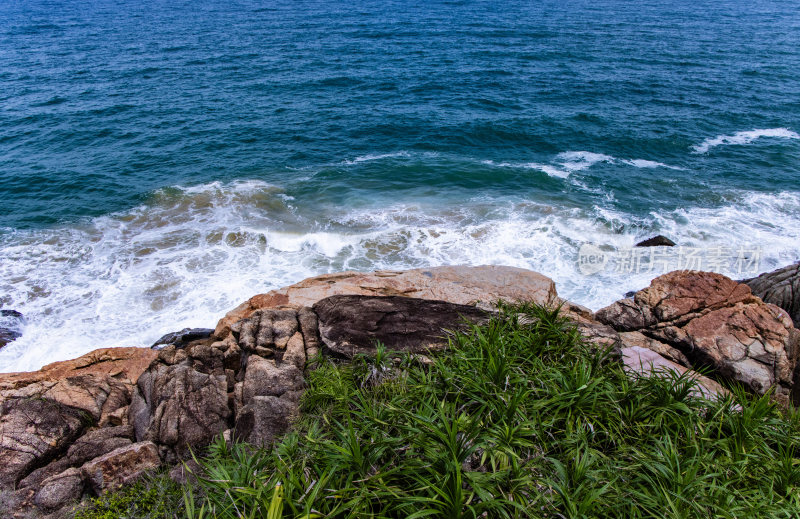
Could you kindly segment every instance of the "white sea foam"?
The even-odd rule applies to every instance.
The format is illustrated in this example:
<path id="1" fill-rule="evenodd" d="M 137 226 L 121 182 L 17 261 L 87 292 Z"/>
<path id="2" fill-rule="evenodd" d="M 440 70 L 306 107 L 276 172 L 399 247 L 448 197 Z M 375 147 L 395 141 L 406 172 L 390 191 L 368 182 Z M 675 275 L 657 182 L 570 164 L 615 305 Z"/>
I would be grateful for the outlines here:
<path id="1" fill-rule="evenodd" d="M 585 151 L 568 151 L 556 155 L 551 164 L 545 164 L 534 162 L 521 163 L 507 162 L 496 162 L 489 160 L 482 161 L 484 164 L 497 167 L 532 169 L 543 172 L 550 176 L 564 179 L 569 178 L 572 173 L 586 170 L 599 163 L 622 164 L 645 169 L 664 168 L 680 170 L 684 168 L 664 164 L 660 162 L 643 159 L 620 159 L 609 155 Z"/>
<path id="2" fill-rule="evenodd" d="M 700 154 L 706 153 L 712 148 L 722 145 L 742 145 L 749 144 L 758 139 L 763 137 L 787 139 L 800 139 L 800 134 L 785 128 L 773 128 L 769 129 L 756 129 L 748 131 L 742 131 L 738 132 L 733 135 L 722 135 L 712 138 L 704 140 L 703 142 L 692 147 L 693 152 Z"/>
<path id="3" fill-rule="evenodd" d="M 186 327 L 212 327 L 223 314 L 250 296 L 321 273 L 343 270 L 399 269 L 447 264 L 504 264 L 537 270 L 555 279 L 560 295 L 596 309 L 618 299 L 625 291 L 644 287 L 655 274 L 605 272 L 587 278 L 579 273 L 576 258 L 578 248 L 587 241 L 608 248 L 630 247 L 638 240 L 660 232 L 684 246 L 703 247 L 738 244 L 759 244 L 763 249 L 762 271 L 800 259 L 795 245 L 800 239 L 800 196 L 796 193 L 764 194 L 740 193 L 720 208 L 693 208 L 639 218 L 606 208 L 570 208 L 487 196 L 448 206 L 436 200 L 389 204 L 356 210 L 343 208 L 307 214 L 291 205 L 279 187 L 254 181 L 161 190 L 148 204 L 120 214 L 97 218 L 80 227 L 12 233 L 0 240 L 0 305 L 22 311 L 28 317 L 22 338 L 0 350 L 0 371 L 36 369 L 50 362 L 74 357 L 102 346 L 147 346 L 162 334 Z"/>
<path id="4" fill-rule="evenodd" d="M 362 156 L 358 156 L 353 159 L 349 160 L 347 159 L 342 162 L 346 165 L 352 165 L 361 163 L 366 162 L 389 159 L 392 158 L 408 158 L 412 155 L 406 151 L 400 151 L 398 152 L 387 153 L 379 154 L 367 154 Z"/>
<path id="5" fill-rule="evenodd" d="M 623 163 L 639 168 L 651 169 L 660 168 L 664 168 L 676 170 L 683 170 L 684 168 L 668 165 L 660 162 L 647 160 L 643 159 L 633 159 L 629 160 L 622 160 Z"/>
<path id="6" fill-rule="evenodd" d="M 614 157 L 604 154 L 585 151 L 567 151 L 557 155 L 556 161 L 560 163 L 565 170 L 570 171 L 581 171 L 587 169 L 595 164 L 603 162 L 613 163 L 616 159 Z"/>

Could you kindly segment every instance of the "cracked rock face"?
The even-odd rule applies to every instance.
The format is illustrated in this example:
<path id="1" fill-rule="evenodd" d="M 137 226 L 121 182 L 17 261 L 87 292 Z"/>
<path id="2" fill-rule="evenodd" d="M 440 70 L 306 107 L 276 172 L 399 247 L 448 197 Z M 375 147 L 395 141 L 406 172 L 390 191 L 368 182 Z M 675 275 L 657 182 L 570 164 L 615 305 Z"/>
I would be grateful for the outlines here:
<path id="1" fill-rule="evenodd" d="M 189 448 L 207 445 L 220 433 L 231 429 L 239 439 L 265 445 L 284 432 L 298 412 L 300 395 L 304 386 L 307 352 L 317 353 L 319 346 L 316 316 L 307 309 L 264 309 L 234 323 L 228 336 L 223 340 L 210 339 L 194 341 L 182 348 L 172 344 L 160 351 L 157 359 L 140 378 L 130 408 L 129 416 L 138 441 L 150 441 L 157 445 L 163 458 L 169 463 L 187 456 Z"/>
<path id="2" fill-rule="evenodd" d="M 323 275 L 306 279 L 294 285 L 254 296 L 226 315 L 217 325 L 214 335 L 221 340 L 229 334 L 230 326 L 260 309 L 273 308 L 294 308 L 310 307 L 324 298 L 337 295 L 394 296 L 445 301 L 452 303 L 490 309 L 500 299 L 510 302 L 529 301 L 551 306 L 558 302 L 555 284 L 551 279 L 539 273 L 524 269 L 504 266 L 444 266 L 425 269 L 417 269 L 401 271 L 377 271 L 368 273 L 346 272 Z"/>
<path id="3" fill-rule="evenodd" d="M 800 323 L 800 262 L 759 276 L 755 278 L 744 281 L 751 289 L 753 294 L 761 298 L 764 302 L 773 304 L 785 310 L 794 322 L 796 328 Z"/>
<path id="4" fill-rule="evenodd" d="M 54 459 L 76 439 L 87 425 L 86 417 L 79 411 L 50 400 L 35 398 L 6 399 L 0 406 L 0 449 L 2 453 L 3 467 L 0 471 L 0 485 L 11 487 L 15 485 L 24 477 L 37 467 Z"/>
<path id="5" fill-rule="evenodd" d="M 88 486 L 80 470 L 85 463 L 114 449 L 131 444 L 133 434 L 131 428 L 123 424 L 135 382 L 155 357 L 155 352 L 138 348 L 112 348 L 95 351 L 73 360 L 51 364 L 36 372 L 0 374 L 0 460 L 0 487 L 14 488 L 18 510 L 39 510 L 50 513 L 79 498 Z"/>
<path id="6" fill-rule="evenodd" d="M 710 366 L 717 375 L 743 384 L 758 394 L 762 394 L 772 387 L 776 387 L 778 397 L 786 402 L 790 399 L 795 385 L 795 367 L 799 335 L 785 311 L 752 295 L 749 287 L 718 274 L 702 272 L 673 272 L 654 279 L 649 287 L 636 293 L 633 298 L 619 301 L 597 312 L 596 319 L 615 328 L 624 344 L 626 340 L 636 345 L 646 347 L 688 368 Z"/>

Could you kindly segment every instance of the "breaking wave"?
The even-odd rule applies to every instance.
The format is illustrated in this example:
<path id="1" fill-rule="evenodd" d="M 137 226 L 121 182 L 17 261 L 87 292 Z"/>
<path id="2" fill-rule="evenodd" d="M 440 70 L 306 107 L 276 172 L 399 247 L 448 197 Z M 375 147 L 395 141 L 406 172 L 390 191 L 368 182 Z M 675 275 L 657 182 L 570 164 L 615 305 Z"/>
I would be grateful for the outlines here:
<path id="1" fill-rule="evenodd" d="M 555 279 L 560 295 L 595 309 L 618 299 L 624 292 L 644 286 L 658 273 L 627 273 L 603 272 L 592 277 L 579 274 L 576 251 L 589 241 L 607 249 L 630 247 L 637 241 L 660 231 L 684 246 L 699 247 L 754 243 L 762 248 L 761 271 L 799 259 L 795 245 L 800 239 L 800 197 L 797 193 L 761 194 L 745 192 L 730 196 L 721 207 L 684 209 L 641 217 L 601 207 L 568 207 L 486 196 L 448 205 L 435 200 L 378 204 L 358 209 L 341 207 L 299 208 L 281 187 L 255 180 L 161 189 L 145 204 L 125 212 L 91 219 L 82 224 L 53 229 L 9 232 L 0 239 L 0 307 L 17 309 L 27 316 L 23 337 L 0 350 L 0 371 L 32 370 L 50 362 L 74 357 L 99 347 L 149 345 L 162 334 L 185 327 L 211 327 L 227 311 L 250 296 L 321 273 L 345 270 L 399 269 L 450 264 L 501 264 L 534 269 Z M 573 154 L 562 159 L 578 165 L 609 158 Z"/>
<path id="2" fill-rule="evenodd" d="M 723 145 L 742 145 L 749 144 L 761 138 L 800 139 L 800 134 L 785 128 L 773 128 L 769 129 L 756 129 L 748 131 L 742 131 L 738 132 L 733 135 L 722 135 L 704 140 L 703 142 L 692 147 L 693 153 L 702 154 L 709 152 L 712 148 Z"/>

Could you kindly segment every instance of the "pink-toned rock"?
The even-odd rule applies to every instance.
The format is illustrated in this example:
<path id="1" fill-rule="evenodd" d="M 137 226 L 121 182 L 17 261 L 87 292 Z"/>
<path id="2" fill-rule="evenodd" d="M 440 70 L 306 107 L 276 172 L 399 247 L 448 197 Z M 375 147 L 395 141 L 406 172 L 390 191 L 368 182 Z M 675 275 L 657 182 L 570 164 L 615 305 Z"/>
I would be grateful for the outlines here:
<path id="1" fill-rule="evenodd" d="M 716 273 L 681 271 L 669 273 L 654 279 L 649 287 L 636 293 L 633 299 L 623 299 L 595 313 L 598 320 L 619 330 L 623 346 L 637 346 L 648 348 L 688 367 L 711 367 L 717 376 L 741 383 L 756 393 L 762 394 L 774 386 L 779 401 L 788 402 L 797 383 L 795 372 L 800 334 L 785 311 L 752 295 L 749 287 Z"/>
<path id="2" fill-rule="evenodd" d="M 35 372 L 5 373 L 0 375 L 0 401 L 11 398 L 41 398 L 51 400 L 65 406 L 86 411 L 96 421 L 129 403 L 131 390 L 139 377 L 156 357 L 157 352 L 141 348 L 107 348 L 93 351 L 75 359 L 50 364 Z"/>
<path id="3" fill-rule="evenodd" d="M 226 338 L 232 324 L 253 314 L 256 310 L 268 308 L 294 308 L 309 307 L 324 298 L 336 295 L 401 296 L 444 301 L 457 304 L 474 305 L 487 309 L 501 299 L 508 301 L 532 301 L 546 305 L 554 305 L 558 300 L 554 281 L 540 274 L 526 269 L 502 266 L 447 266 L 403 271 L 379 271 L 367 273 L 349 272 L 330 274 L 310 278 L 293 285 L 253 297 L 229 313 L 218 324 L 215 330 L 216 338 Z"/>
<path id="4" fill-rule="evenodd" d="M 148 441 L 121 447 L 88 462 L 81 467 L 81 473 L 95 492 L 99 494 L 106 490 L 113 489 L 130 482 L 142 476 L 146 471 L 158 468 L 161 462 L 156 445 Z"/>
<path id="5" fill-rule="evenodd" d="M 647 377 L 654 376 L 661 376 L 670 372 L 682 375 L 689 372 L 689 376 L 698 383 L 694 392 L 695 396 L 701 396 L 708 399 L 716 398 L 727 395 L 728 391 L 715 381 L 668 360 L 652 350 L 638 346 L 622 347 L 622 354 L 625 370 L 629 373 Z"/>
<path id="6" fill-rule="evenodd" d="M 651 310 L 654 318 L 660 323 L 689 317 L 693 314 L 730 306 L 740 302 L 745 303 L 756 303 L 757 299 L 751 293 L 748 287 L 717 273 L 688 271 L 674 271 L 654 279 L 649 287 L 636 293 L 634 300 L 639 308 Z"/>

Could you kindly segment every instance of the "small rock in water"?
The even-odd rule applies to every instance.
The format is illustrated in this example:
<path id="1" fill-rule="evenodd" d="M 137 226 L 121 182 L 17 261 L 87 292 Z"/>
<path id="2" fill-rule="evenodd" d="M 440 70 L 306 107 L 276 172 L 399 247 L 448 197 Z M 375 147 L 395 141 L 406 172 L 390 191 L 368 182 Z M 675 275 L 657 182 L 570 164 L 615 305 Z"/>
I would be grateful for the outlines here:
<path id="1" fill-rule="evenodd" d="M 166 334 L 156 341 L 151 347 L 151 349 L 159 350 L 164 348 L 169 345 L 176 345 L 176 347 L 181 348 L 190 342 L 196 340 L 209 338 L 214 331 L 213 329 L 199 328 L 186 328 L 179 331 Z"/>
<path id="2" fill-rule="evenodd" d="M 640 242 L 636 244 L 636 247 L 643 247 L 666 246 L 674 246 L 677 244 L 663 235 L 658 235 L 651 238 Z"/>
<path id="3" fill-rule="evenodd" d="M 23 314 L 15 310 L 8 309 L 0 310 L 0 348 L 22 336 L 22 329 L 24 322 L 24 318 Z"/>

